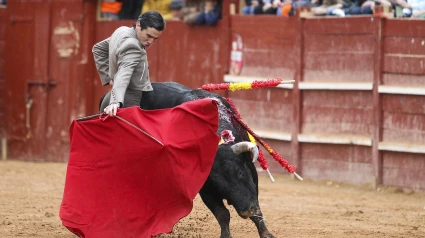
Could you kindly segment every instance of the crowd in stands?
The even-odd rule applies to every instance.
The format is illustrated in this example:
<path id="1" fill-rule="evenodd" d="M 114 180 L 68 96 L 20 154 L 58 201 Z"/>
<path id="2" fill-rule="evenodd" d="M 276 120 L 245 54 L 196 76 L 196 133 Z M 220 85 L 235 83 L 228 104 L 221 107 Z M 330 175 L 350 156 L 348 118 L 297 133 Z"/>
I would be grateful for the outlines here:
<path id="1" fill-rule="evenodd" d="M 156 10 L 163 16 L 165 20 L 183 21 L 188 24 L 199 25 L 215 25 L 221 17 L 222 0 L 102 0 L 101 5 L 101 15 L 103 19 L 117 20 L 132 19 L 136 19 L 142 13 L 151 10 Z"/>
<path id="2" fill-rule="evenodd" d="M 295 14 L 295 9 L 302 7 L 310 7 L 313 15 L 318 16 L 324 16 L 328 15 L 333 16 L 345 16 L 354 15 L 373 14 L 375 6 L 382 5 L 393 9 L 395 17 L 412 17 L 425 19 L 425 0 L 245 0 L 246 5 L 242 10 L 242 14 L 248 15 L 257 14 L 272 14 L 282 16 L 291 16 Z"/>
<path id="3" fill-rule="evenodd" d="M 271 14 L 282 16 L 290 16 L 295 15 L 295 9 L 302 7 L 309 7 L 313 16 L 342 16 L 373 14 L 376 6 L 380 5 L 393 9 L 394 17 L 408 17 L 425 19 L 425 0 L 245 0 L 245 6 L 241 8 L 241 13 L 245 15 Z M 155 10 L 160 12 L 166 20 L 183 21 L 189 24 L 198 25 L 208 24 L 214 26 L 221 17 L 222 0 L 101 0 L 101 10 L 102 18 L 114 20 L 135 19 L 143 12 L 150 10 Z M 5 2 L 7 0 L 0 0 Z"/>

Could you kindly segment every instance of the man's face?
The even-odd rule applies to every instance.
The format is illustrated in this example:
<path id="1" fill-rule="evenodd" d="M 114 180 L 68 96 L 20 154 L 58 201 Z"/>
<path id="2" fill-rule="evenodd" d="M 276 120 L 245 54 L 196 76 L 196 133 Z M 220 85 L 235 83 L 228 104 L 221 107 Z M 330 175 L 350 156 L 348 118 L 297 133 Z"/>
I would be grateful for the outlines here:
<path id="1" fill-rule="evenodd" d="M 136 26 L 137 37 L 140 42 L 146 49 L 152 44 L 154 40 L 158 39 L 159 37 L 162 33 L 162 31 L 159 31 L 154 28 L 150 27 L 147 28 L 142 30 L 139 23 L 137 23 Z"/>

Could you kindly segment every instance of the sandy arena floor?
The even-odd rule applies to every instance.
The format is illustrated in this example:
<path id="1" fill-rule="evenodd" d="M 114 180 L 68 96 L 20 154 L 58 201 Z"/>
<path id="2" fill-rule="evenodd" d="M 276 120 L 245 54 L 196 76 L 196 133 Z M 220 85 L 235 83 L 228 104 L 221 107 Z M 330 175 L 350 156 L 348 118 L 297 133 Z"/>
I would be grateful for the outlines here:
<path id="1" fill-rule="evenodd" d="M 398 189 L 386 188 L 374 190 L 367 186 L 361 187 L 327 181 L 317 182 L 309 181 L 299 182 L 295 180 L 291 180 L 289 176 L 275 175 L 276 183 L 271 183 L 264 173 L 260 173 L 260 203 L 269 230 L 277 237 L 289 237 L 294 238 L 309 237 L 369 237 L 406 237 L 410 238 L 419 237 L 425 237 L 425 193 L 404 192 Z M 0 161 L 0 238 L 9 237 L 40 237 L 44 238 L 53 237 L 76 237 L 62 226 L 58 216 L 59 206 L 61 201 L 66 170 L 66 164 L 60 163 L 35 163 L 11 161 Z M 163 238 L 192 237 L 219 237 L 219 227 L 214 217 L 203 204 L 199 196 L 195 199 L 192 213 L 177 224 L 174 229 L 173 234 L 160 236 Z M 232 218 L 231 225 L 231 231 L 234 238 L 252 238 L 258 237 L 254 224 L 249 221 L 239 218 L 233 209 L 231 209 Z"/>

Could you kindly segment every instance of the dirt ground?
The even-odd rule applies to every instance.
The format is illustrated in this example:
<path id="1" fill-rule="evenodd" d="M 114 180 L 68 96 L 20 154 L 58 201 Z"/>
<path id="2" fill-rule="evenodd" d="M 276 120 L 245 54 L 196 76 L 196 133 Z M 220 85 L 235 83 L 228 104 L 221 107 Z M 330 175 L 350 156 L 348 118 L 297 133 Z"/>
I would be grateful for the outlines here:
<path id="1" fill-rule="evenodd" d="M 317 182 L 306 180 L 302 182 L 292 179 L 286 175 L 274 175 L 277 182 L 271 183 L 264 172 L 260 172 L 260 205 L 266 219 L 266 223 L 270 231 L 277 237 L 289 237 L 293 238 L 304 237 L 407 237 L 425 237 L 425 193 L 400 191 L 400 189 L 388 188 L 373 189 L 369 186 L 356 186 L 326 181 Z M 60 163 L 36 163 L 12 161 L 0 161 L 0 237 L 62 237 L 67 238 L 76 237 L 62 226 L 58 214 L 63 191 L 66 169 L 66 164 Z M 189 237 L 219 237 L 219 227 L 215 219 L 197 196 L 194 202 L 194 207 L 192 213 L 183 219 L 174 227 L 173 234 L 160 236 L 164 238 Z M 230 208 L 232 217 L 231 224 L 231 231 L 234 238 L 258 237 L 255 226 L 250 220 L 244 220 L 237 215 L 234 209 Z"/>

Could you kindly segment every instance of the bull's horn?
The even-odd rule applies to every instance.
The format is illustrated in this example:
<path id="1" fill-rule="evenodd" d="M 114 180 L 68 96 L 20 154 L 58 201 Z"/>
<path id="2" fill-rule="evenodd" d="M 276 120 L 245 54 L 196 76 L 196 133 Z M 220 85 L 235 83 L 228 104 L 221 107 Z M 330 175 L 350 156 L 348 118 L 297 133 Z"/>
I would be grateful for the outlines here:
<path id="1" fill-rule="evenodd" d="M 231 146 L 231 147 L 234 153 L 238 155 L 241 153 L 246 152 L 251 152 L 252 158 L 253 156 L 253 163 L 258 160 L 259 152 L 258 147 L 254 144 L 250 142 L 240 142 L 238 143 Z"/>

